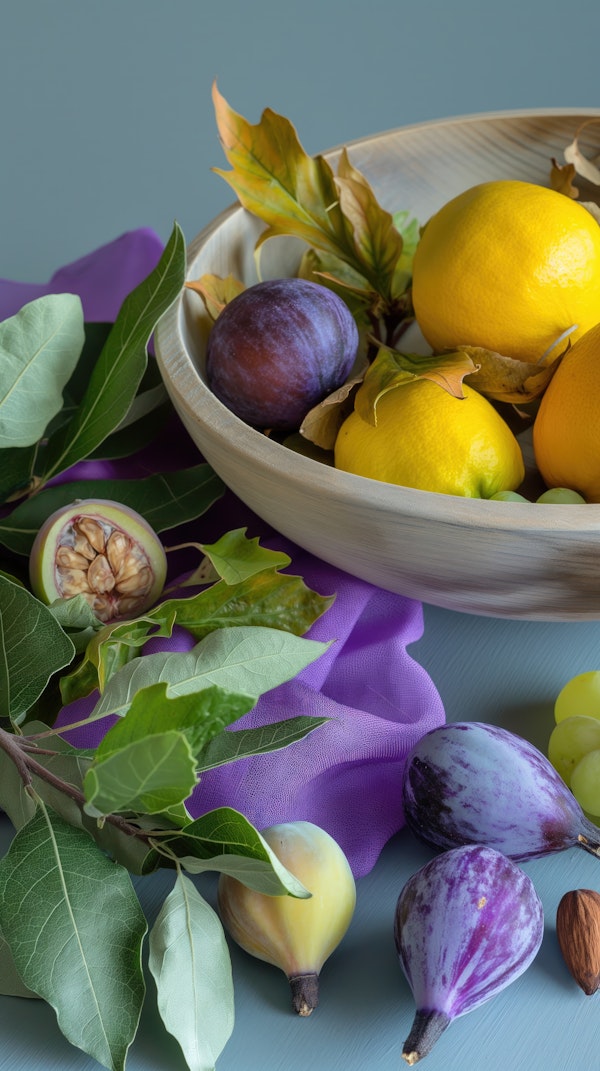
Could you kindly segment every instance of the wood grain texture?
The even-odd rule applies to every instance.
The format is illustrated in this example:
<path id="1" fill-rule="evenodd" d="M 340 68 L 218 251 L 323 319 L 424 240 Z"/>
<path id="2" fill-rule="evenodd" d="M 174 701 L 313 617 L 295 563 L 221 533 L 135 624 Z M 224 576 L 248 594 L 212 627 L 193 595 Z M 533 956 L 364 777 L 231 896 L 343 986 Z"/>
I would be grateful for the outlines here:
<path id="1" fill-rule="evenodd" d="M 489 616 L 546 621 L 590 620 L 600 618 L 600 505 L 564 506 L 493 502 L 429 493 L 372 481 L 336 470 L 283 448 L 244 424 L 214 398 L 203 379 L 204 355 L 208 325 L 200 297 L 187 289 L 159 326 L 156 339 L 158 360 L 168 390 L 183 422 L 200 451 L 235 493 L 275 528 L 321 558 L 379 586 L 446 608 Z M 478 181 L 513 177 L 547 184 L 552 156 L 559 159 L 583 119 L 600 115 L 600 110 L 588 109 L 575 113 L 568 110 L 499 113 L 418 124 L 349 144 L 350 160 L 367 176 L 382 204 L 391 210 L 405 209 L 423 222 L 450 197 Z M 190 245 L 188 279 L 210 271 L 224 276 L 232 272 L 248 284 L 257 280 L 252 249 L 262 225 L 235 205 L 202 231 Z M 261 263 L 263 278 L 294 273 L 301 247 L 297 241 L 278 239 L 266 243 Z M 335 162 L 338 148 L 325 155 Z"/>

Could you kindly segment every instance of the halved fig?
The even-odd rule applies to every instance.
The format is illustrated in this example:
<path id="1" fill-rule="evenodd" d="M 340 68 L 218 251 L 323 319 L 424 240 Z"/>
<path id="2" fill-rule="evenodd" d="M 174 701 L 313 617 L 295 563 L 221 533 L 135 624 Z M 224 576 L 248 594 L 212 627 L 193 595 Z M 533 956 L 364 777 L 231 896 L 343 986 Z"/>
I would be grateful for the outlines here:
<path id="1" fill-rule="evenodd" d="M 78 500 L 54 512 L 42 525 L 33 544 L 29 564 L 30 581 L 33 593 L 47 605 L 59 598 L 67 598 L 80 594 L 86 599 L 99 619 L 108 622 L 136 617 L 153 606 L 163 590 L 167 568 L 165 551 L 158 536 L 144 518 L 132 509 L 112 500 Z"/>

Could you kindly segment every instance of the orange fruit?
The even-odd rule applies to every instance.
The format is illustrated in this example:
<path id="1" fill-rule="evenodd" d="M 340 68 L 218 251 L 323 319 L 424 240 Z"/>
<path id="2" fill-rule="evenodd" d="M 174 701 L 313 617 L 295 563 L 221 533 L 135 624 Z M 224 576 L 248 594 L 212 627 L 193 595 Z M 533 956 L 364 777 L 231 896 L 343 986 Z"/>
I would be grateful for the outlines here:
<path id="1" fill-rule="evenodd" d="M 589 502 L 600 502 L 600 323 L 578 340 L 561 360 L 543 396 L 534 422 L 533 441 L 536 464 L 547 486 L 568 487 L 579 492 Z"/>
<path id="2" fill-rule="evenodd" d="M 481 346 L 520 360 L 537 363 L 564 332 L 576 326 L 570 337 L 576 340 L 600 320 L 600 226 L 585 207 L 563 194 L 532 183 L 498 179 L 472 187 L 446 203 L 426 224 L 414 257 L 412 293 L 416 318 L 423 334 L 435 352 L 468 344 Z"/>

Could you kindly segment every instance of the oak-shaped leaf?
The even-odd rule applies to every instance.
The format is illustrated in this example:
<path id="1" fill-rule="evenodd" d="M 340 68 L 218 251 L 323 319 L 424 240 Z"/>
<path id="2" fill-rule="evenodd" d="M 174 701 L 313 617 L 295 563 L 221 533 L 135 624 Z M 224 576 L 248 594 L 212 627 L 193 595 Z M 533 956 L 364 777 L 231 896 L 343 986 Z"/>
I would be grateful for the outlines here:
<path id="1" fill-rule="evenodd" d="M 355 398 L 355 410 L 362 419 L 373 426 L 377 425 L 377 405 L 382 396 L 392 390 L 399 389 L 420 379 L 428 379 L 456 398 L 464 398 L 464 393 L 462 385 L 464 377 L 476 370 L 476 365 L 469 355 L 461 351 L 456 353 L 427 356 L 404 354 L 382 345 L 365 375 L 362 384 Z"/>
<path id="2" fill-rule="evenodd" d="M 100 852 L 89 834 L 72 826 L 41 804 L 35 816 L 15 836 L 8 852 L 0 862 L 0 926 L 23 984 L 54 1007 L 60 1029 L 68 1040 L 111 1071 L 123 1071 L 128 1050 L 138 1026 L 145 991 L 140 952 L 147 924 L 127 871 Z"/>
<path id="3" fill-rule="evenodd" d="M 164 902 L 149 935 L 149 967 L 156 983 L 159 1013 L 166 1028 L 178 1041 L 190 1071 L 214 1071 L 215 1065 L 233 1030 L 234 1018 L 234 995 L 230 955 L 222 925 L 215 911 L 199 893 L 189 878 L 179 871 L 174 886 Z"/>
<path id="4" fill-rule="evenodd" d="M 80 298 L 72 293 L 41 296 L 22 307 L 18 313 L 0 323 L 0 361 L 2 369 L 2 389 L 0 393 L 0 449 L 26 447 L 36 444 L 43 436 L 48 425 L 63 407 L 63 392 L 80 356 L 84 342 L 83 312 Z"/>
<path id="5" fill-rule="evenodd" d="M 246 626 L 280 629 L 302 635 L 332 604 L 334 596 L 322 596 L 308 587 L 300 576 L 280 573 L 275 568 L 256 572 L 235 583 L 220 580 L 194 595 L 187 598 L 168 599 L 150 612 L 149 617 L 159 618 L 164 614 L 175 613 L 177 624 L 184 628 L 198 640 L 217 629 Z"/>

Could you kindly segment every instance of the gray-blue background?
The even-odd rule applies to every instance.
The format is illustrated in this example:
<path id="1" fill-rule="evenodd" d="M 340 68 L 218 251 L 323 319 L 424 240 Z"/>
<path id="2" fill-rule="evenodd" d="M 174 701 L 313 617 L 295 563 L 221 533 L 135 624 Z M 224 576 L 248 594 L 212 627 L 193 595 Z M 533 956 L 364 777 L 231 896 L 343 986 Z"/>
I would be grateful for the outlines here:
<path id="1" fill-rule="evenodd" d="M 153 226 L 165 240 L 176 217 L 190 240 L 232 197 L 228 186 L 209 169 L 222 165 L 210 94 L 213 78 L 232 106 L 254 122 L 266 105 L 292 119 L 307 150 L 317 152 L 342 142 L 418 120 L 496 109 L 599 105 L 600 3 L 591 0 L 572 5 L 560 0 L 447 0 L 249 0 L 4 0 L 0 22 L 0 85 L 2 149 L 0 156 L 0 277 L 43 282 L 55 267 L 138 225 Z"/>

